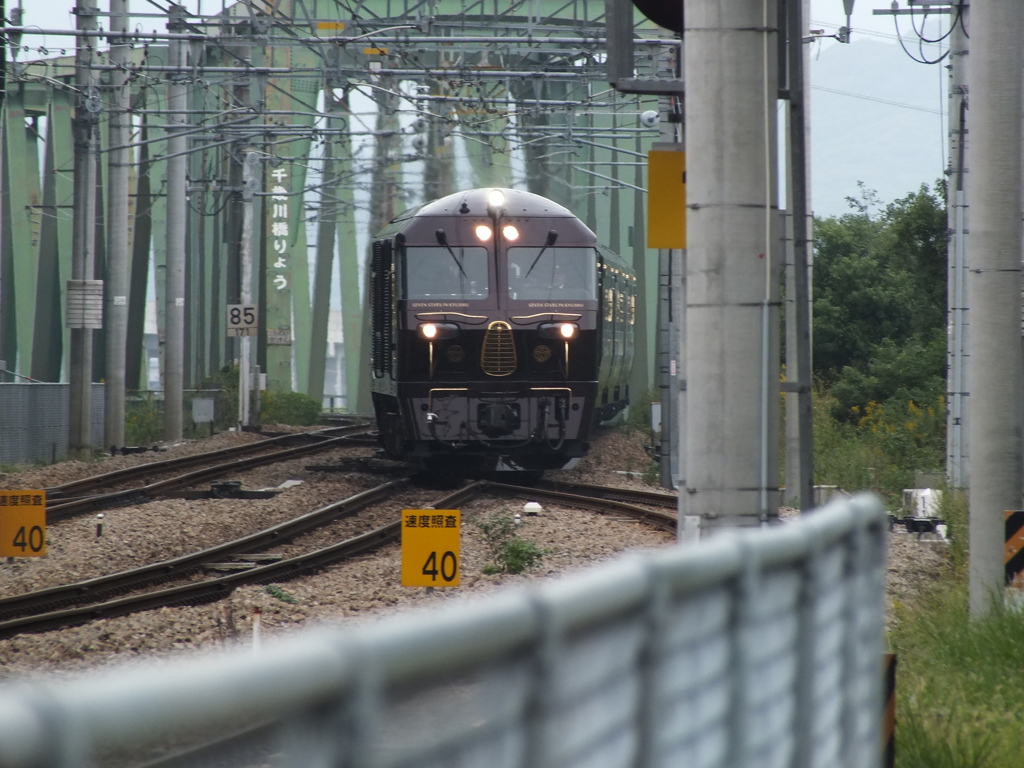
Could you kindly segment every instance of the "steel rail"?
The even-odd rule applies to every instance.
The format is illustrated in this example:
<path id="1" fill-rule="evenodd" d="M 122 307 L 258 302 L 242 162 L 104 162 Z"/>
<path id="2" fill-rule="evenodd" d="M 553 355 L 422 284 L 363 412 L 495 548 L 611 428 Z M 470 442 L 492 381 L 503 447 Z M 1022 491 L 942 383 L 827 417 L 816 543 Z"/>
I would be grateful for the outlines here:
<path id="1" fill-rule="evenodd" d="M 401 520 L 396 521 L 325 548 L 242 572 L 205 581 L 108 601 L 0 621 L 0 639 L 25 632 L 36 632 L 77 625 L 99 618 L 110 618 L 159 607 L 204 603 L 227 596 L 238 586 L 284 580 L 375 549 L 400 538 Z M 440 509 L 455 507 L 484 493 L 533 499 L 542 498 L 567 506 L 587 509 L 601 513 L 620 513 L 666 531 L 675 531 L 676 516 L 609 499 L 485 481 L 477 481 L 434 502 L 431 507 Z M 51 600 L 56 590 L 69 590 L 104 579 L 116 579 L 124 574 L 114 574 L 107 577 L 7 599 L 0 602 L 0 611 L 36 594 Z M 394 492 L 395 483 L 388 483 L 338 504 L 359 503 L 363 506 L 372 502 L 367 495 L 379 493 L 390 486 L 390 492 Z M 135 570 L 157 571 L 164 563 Z M 264 538 L 273 528 L 246 538 Z M 218 548 L 211 548 L 216 551 L 216 557 L 226 554 Z"/>
<path id="2" fill-rule="evenodd" d="M 0 638 L 8 637 L 28 631 L 44 631 L 77 625 L 101 618 L 111 618 L 161 607 L 199 604 L 220 599 L 228 595 L 238 586 L 255 583 L 268 583 L 374 549 L 397 538 L 399 530 L 399 523 L 394 523 L 306 555 L 255 568 L 248 571 L 201 582 L 90 605 L 0 622 Z"/>
<path id="3" fill-rule="evenodd" d="M 545 479 L 540 482 L 541 487 L 546 487 L 552 490 L 566 493 L 627 502 L 637 504 L 645 504 L 677 510 L 678 500 L 677 494 L 672 494 L 645 490 L 588 484 Z"/>
<path id="4" fill-rule="evenodd" d="M 304 438 L 331 437 L 330 433 L 340 430 L 351 430 L 358 435 L 363 427 L 370 427 L 365 424 L 330 427 L 312 432 L 291 433 L 275 435 L 260 441 L 233 446 L 206 452 L 146 463 L 80 479 L 45 489 L 49 498 L 60 498 L 79 492 L 108 486 L 155 472 L 162 472 L 205 463 L 219 458 L 263 450 L 276 443 L 298 442 Z"/>
<path id="5" fill-rule="evenodd" d="M 407 479 L 388 482 L 292 519 L 234 540 L 168 560 L 133 569 L 69 584 L 0 599 L 0 618 L 10 618 L 63 606 L 97 602 L 127 591 L 190 575 L 206 564 L 233 555 L 259 552 L 330 522 L 353 515 L 369 505 L 382 502 L 409 484 Z"/>
<path id="6" fill-rule="evenodd" d="M 46 513 L 47 523 L 70 518 L 101 507 L 127 502 L 144 497 L 154 497 L 163 492 L 192 485 L 233 472 L 246 470 L 267 464 L 291 459 L 345 445 L 346 437 L 327 437 L 321 442 L 286 449 L 258 456 L 234 459 L 143 486 L 110 493 L 71 499 L 48 507 Z M 162 469 L 151 469 L 153 464 L 139 466 L 133 476 L 143 476 Z M 371 427 L 361 427 L 360 430 L 369 431 Z"/>
<path id="7" fill-rule="evenodd" d="M 543 499 L 568 506 L 587 508 L 598 513 L 613 512 L 624 514 L 668 532 L 676 532 L 677 515 L 648 509 L 633 504 L 581 493 L 570 493 L 532 486 L 487 482 L 486 487 L 487 492 L 529 500 Z"/>

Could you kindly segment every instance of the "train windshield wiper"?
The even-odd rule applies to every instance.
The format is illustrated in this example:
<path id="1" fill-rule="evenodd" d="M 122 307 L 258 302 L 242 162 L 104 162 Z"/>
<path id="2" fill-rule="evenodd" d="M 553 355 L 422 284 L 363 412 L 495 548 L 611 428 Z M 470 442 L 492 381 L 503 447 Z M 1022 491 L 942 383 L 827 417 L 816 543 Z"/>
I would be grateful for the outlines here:
<path id="1" fill-rule="evenodd" d="M 439 227 L 436 232 L 436 238 L 439 244 L 446 248 L 462 275 L 464 277 L 468 280 L 468 276 L 451 247 L 448 243 L 445 230 Z"/>
<path id="2" fill-rule="evenodd" d="M 548 248 L 554 245 L 558 237 L 558 232 L 555 230 L 549 230 L 545 244 L 540 251 L 528 270 L 524 278 L 529 276 L 541 257 Z"/>

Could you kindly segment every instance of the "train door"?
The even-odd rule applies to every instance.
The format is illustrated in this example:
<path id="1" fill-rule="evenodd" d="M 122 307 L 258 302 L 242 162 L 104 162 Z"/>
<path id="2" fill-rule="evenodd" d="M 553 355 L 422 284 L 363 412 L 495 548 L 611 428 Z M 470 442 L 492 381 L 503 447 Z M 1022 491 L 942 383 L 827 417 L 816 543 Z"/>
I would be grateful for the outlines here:
<path id="1" fill-rule="evenodd" d="M 394 350 L 395 346 L 394 265 L 392 244 L 390 240 L 379 240 L 374 242 L 371 263 L 370 291 L 371 331 L 371 362 L 373 391 L 394 394 Z"/>
<path id="2" fill-rule="evenodd" d="M 608 400 L 608 385 L 610 378 L 613 351 L 612 324 L 614 316 L 614 284 L 611 269 L 606 262 L 602 261 L 599 272 L 599 295 L 600 299 L 598 324 L 597 351 L 599 362 L 597 376 L 599 384 L 598 389 L 598 407 L 606 404 Z"/>

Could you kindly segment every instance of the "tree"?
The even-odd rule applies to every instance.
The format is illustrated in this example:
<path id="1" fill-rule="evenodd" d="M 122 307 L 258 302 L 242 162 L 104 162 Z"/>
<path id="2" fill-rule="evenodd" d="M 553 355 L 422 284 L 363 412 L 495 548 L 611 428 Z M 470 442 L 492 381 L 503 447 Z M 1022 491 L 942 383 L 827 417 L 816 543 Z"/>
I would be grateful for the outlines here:
<path id="1" fill-rule="evenodd" d="M 936 404 L 944 391 L 946 287 L 946 226 L 944 188 L 940 183 L 937 194 L 930 191 L 927 185 L 873 213 L 878 198 L 861 186 L 861 198 L 850 200 L 853 213 L 816 221 L 814 273 L 813 328 L 814 373 L 817 378 L 832 389 L 839 407 L 852 419 L 853 408 L 896 398 Z"/>

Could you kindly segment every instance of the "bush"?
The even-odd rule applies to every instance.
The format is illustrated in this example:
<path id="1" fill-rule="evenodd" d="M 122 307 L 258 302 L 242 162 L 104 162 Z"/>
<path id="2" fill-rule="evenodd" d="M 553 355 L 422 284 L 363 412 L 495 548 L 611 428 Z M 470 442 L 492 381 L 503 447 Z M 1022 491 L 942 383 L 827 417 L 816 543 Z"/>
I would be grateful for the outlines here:
<path id="1" fill-rule="evenodd" d="M 653 402 L 660 402 L 661 389 L 654 387 L 644 392 L 640 393 L 630 406 L 626 423 L 629 427 L 649 434 L 652 428 L 651 419 L 651 406 Z"/>
<path id="2" fill-rule="evenodd" d="M 136 446 L 152 445 L 163 439 L 164 433 L 164 419 L 162 406 L 150 397 L 145 397 L 128 396 L 125 403 L 125 445 Z"/>
<path id="3" fill-rule="evenodd" d="M 538 566 L 546 552 L 532 543 L 518 536 L 518 525 L 512 515 L 507 510 L 474 522 L 482 532 L 492 561 L 482 569 L 484 573 L 500 573 L 519 574 Z"/>
<path id="4" fill-rule="evenodd" d="M 309 426 L 319 423 L 321 412 L 321 404 L 314 399 L 302 393 L 292 392 L 274 392 L 268 391 L 263 394 L 261 400 L 261 420 L 265 423 L 285 424 L 299 426 Z"/>
<path id="5" fill-rule="evenodd" d="M 912 487 L 916 471 L 930 471 L 944 466 L 945 453 L 945 406 L 941 395 L 935 404 L 927 404 L 891 399 L 883 403 L 870 402 L 865 408 L 855 406 L 849 410 L 849 415 L 837 418 L 837 413 L 841 410 L 833 393 L 819 388 L 815 389 L 813 402 L 815 483 L 839 486 L 850 491 L 873 490 L 881 494 L 891 506 L 900 504 L 902 489 Z"/>

